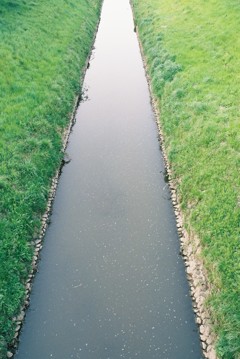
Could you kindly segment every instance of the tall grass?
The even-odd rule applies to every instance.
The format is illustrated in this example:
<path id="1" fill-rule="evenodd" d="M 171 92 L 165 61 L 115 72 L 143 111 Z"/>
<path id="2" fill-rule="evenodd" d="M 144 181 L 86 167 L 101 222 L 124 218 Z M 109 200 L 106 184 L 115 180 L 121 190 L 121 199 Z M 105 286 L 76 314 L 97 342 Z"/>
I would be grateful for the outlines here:
<path id="1" fill-rule="evenodd" d="M 17 314 L 24 295 L 24 283 L 30 270 L 33 248 L 30 242 L 38 236 L 41 216 L 45 210 L 51 179 L 59 165 L 62 157 L 61 151 L 63 130 L 67 126 L 76 94 L 80 91 L 80 79 L 85 62 L 90 50 L 100 11 L 101 0 L 0 0 L 0 7 L 0 358 L 5 356 L 7 346 L 11 341 L 14 329 L 12 319 Z"/>
<path id="2" fill-rule="evenodd" d="M 162 124 L 169 158 L 175 175 L 188 230 L 194 231 L 201 241 L 204 260 L 212 287 L 212 294 L 208 304 L 213 316 L 217 338 L 217 350 L 220 358 L 229 359 L 240 359 L 240 182 L 239 178 L 240 160 L 240 108 L 239 104 L 240 92 L 240 36 L 240 3 L 235 0 L 209 1 L 181 0 L 133 0 L 135 16 L 148 65 L 155 96 L 158 98 Z"/>

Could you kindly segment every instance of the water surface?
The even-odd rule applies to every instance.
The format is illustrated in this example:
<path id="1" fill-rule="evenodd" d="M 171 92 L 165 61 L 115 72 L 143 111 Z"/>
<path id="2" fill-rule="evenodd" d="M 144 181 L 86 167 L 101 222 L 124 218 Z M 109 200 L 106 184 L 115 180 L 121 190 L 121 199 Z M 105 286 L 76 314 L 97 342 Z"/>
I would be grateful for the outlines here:
<path id="1" fill-rule="evenodd" d="M 53 208 L 53 212 L 41 256 L 41 260 L 31 296 L 31 304 L 22 333 L 17 359 L 77 358 L 86 359 L 116 359 L 121 358 L 160 359 L 201 359 L 199 338 L 195 323 L 182 259 L 179 255 L 179 243 L 169 191 L 164 179 L 164 168 L 147 84 L 128 0 L 105 0 L 100 26 L 90 64 L 84 84 L 86 98 L 77 111 L 77 117 L 67 150 L 71 162 L 63 168 Z"/>

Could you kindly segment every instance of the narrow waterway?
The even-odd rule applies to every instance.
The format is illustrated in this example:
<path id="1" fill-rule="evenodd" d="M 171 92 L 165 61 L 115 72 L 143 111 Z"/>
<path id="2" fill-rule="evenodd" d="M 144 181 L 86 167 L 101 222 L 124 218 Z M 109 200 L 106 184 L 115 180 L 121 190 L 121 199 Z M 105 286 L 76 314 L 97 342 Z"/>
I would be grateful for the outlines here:
<path id="1" fill-rule="evenodd" d="M 164 180 L 164 168 L 148 88 L 128 0 L 105 0 L 95 46 L 85 80 L 85 101 L 81 103 L 77 113 L 76 123 L 71 134 L 67 152 L 72 161 L 63 168 L 54 204 L 51 224 L 47 230 L 38 273 L 35 279 L 31 296 L 31 302 L 20 339 L 19 351 L 15 354 L 15 359 L 78 359 L 131 359 L 136 357 L 142 359 L 202 359 L 198 333 L 195 323 L 182 259 L 179 254 L 179 241 L 168 187 Z"/>

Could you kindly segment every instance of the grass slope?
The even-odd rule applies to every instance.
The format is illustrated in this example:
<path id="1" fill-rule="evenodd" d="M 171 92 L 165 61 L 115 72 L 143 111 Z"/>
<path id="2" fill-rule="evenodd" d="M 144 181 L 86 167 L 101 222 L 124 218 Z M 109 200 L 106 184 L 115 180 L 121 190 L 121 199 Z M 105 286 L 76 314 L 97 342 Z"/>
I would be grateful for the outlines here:
<path id="1" fill-rule="evenodd" d="M 0 196 L 0 359 L 5 356 L 7 344 L 11 341 L 13 334 L 12 317 L 17 314 L 24 295 L 24 284 L 30 268 L 33 248 L 30 241 L 38 236 L 41 216 L 45 210 L 51 179 L 59 165 L 62 157 L 61 151 L 63 130 L 67 126 L 76 94 L 80 91 L 79 81 L 90 50 L 99 16 L 101 0 L 0 0 L 0 7 Z"/>
<path id="2" fill-rule="evenodd" d="M 186 0 L 133 0 L 134 11 L 150 74 L 155 95 L 159 100 L 159 106 L 168 155 L 176 177 L 183 210 L 187 219 L 186 228 L 194 231 L 201 241 L 203 249 L 203 256 L 212 286 L 212 295 L 209 302 L 215 324 L 215 329 L 218 337 L 217 348 L 219 357 L 227 359 L 240 359 L 240 182 L 239 178 L 240 158 L 240 108 L 239 104 L 240 92 L 240 36 L 240 5 L 238 0 L 210 0 L 206 1 Z"/>

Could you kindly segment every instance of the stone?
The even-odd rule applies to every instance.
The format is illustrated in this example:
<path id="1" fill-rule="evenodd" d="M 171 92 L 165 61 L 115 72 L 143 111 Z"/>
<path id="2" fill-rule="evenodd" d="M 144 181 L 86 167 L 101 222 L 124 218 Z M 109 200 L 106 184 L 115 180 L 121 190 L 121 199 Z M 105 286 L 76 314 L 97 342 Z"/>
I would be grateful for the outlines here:
<path id="1" fill-rule="evenodd" d="M 200 334 L 200 337 L 201 341 L 206 343 L 207 338 L 204 334 Z"/>
<path id="2" fill-rule="evenodd" d="M 196 319 L 196 323 L 199 325 L 203 324 L 202 323 L 202 321 L 200 317 L 197 317 Z"/>
<path id="3" fill-rule="evenodd" d="M 204 326 L 202 325 L 200 325 L 199 330 L 200 334 L 204 334 Z"/>
<path id="4" fill-rule="evenodd" d="M 178 216 L 177 223 L 178 226 L 182 227 L 183 223 L 183 222 L 180 216 Z"/>
<path id="5" fill-rule="evenodd" d="M 12 358 L 13 357 L 13 353 L 9 351 L 7 353 L 7 358 Z"/>
<path id="6" fill-rule="evenodd" d="M 217 359 L 216 353 L 215 352 L 212 348 L 207 354 L 208 355 L 208 359 Z"/>
<path id="7" fill-rule="evenodd" d="M 200 308 L 203 304 L 204 302 L 204 297 L 200 295 L 198 295 L 195 293 L 196 298 L 196 302 Z"/>
<path id="8" fill-rule="evenodd" d="M 21 311 L 21 312 L 18 316 L 17 318 L 19 322 L 20 320 L 22 322 L 24 318 L 25 314 L 24 311 Z"/>
<path id="9" fill-rule="evenodd" d="M 203 334 L 207 337 L 209 337 L 210 333 L 210 331 L 209 327 L 204 325 L 204 333 Z"/>
<path id="10" fill-rule="evenodd" d="M 21 327 L 20 325 L 17 325 L 15 332 L 19 332 L 19 331 Z"/>
<path id="11" fill-rule="evenodd" d="M 210 353 L 213 349 L 211 345 L 210 344 L 207 348 L 207 352 Z"/>
<path id="12" fill-rule="evenodd" d="M 206 341 L 208 345 L 211 345 L 213 342 L 212 338 L 210 337 L 212 336 L 209 336 Z"/>

